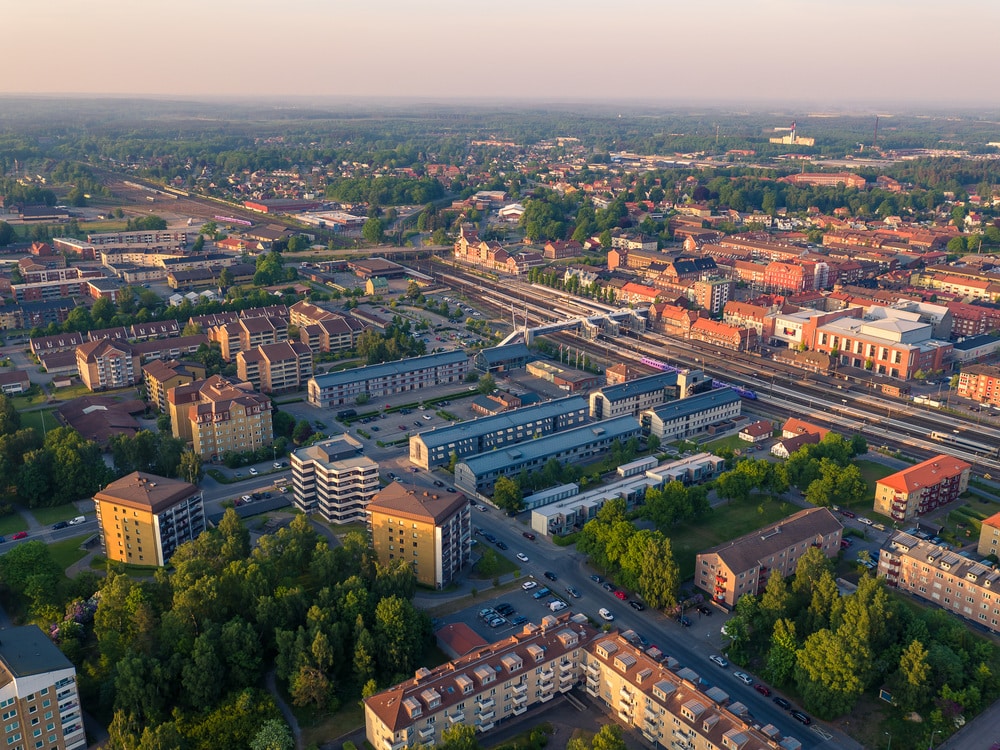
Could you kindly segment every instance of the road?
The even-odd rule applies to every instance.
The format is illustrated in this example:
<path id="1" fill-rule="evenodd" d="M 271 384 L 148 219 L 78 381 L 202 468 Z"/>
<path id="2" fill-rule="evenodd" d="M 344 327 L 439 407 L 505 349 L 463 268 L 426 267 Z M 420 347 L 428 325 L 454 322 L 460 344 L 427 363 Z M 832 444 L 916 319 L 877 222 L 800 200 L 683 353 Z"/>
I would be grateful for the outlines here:
<path id="1" fill-rule="evenodd" d="M 602 622 L 597 611 L 603 607 L 610 609 L 615 616 L 614 625 L 622 630 L 633 629 L 666 654 L 696 671 L 706 683 L 719 686 L 733 698 L 748 706 L 756 721 L 762 725 L 773 724 L 786 736 L 794 736 L 807 748 L 817 747 L 832 734 L 837 738 L 837 747 L 859 747 L 852 740 L 816 723 L 809 729 L 793 719 L 769 699 L 738 680 L 732 673 L 739 667 L 719 668 L 708 659 L 711 654 L 721 654 L 726 642 L 719 630 L 727 619 L 718 609 L 713 617 L 689 613 L 694 625 L 686 629 L 660 612 L 647 609 L 642 612 L 635 611 L 590 579 L 595 571 L 588 566 L 583 555 L 556 546 L 546 539 L 528 540 L 522 535 L 525 528 L 515 519 L 508 518 L 490 507 L 486 512 L 473 512 L 473 525 L 490 533 L 510 548 L 504 554 L 513 559 L 518 551 L 528 556 L 528 562 L 520 563 L 523 576 L 549 588 L 569 603 L 570 610 L 584 612 L 596 622 Z M 548 611 L 544 603 L 551 598 L 533 599 L 530 592 L 516 590 L 501 597 L 477 601 L 472 607 L 442 619 L 445 623 L 464 622 L 490 641 L 508 636 L 514 629 L 511 625 L 492 630 L 477 618 L 477 610 L 501 600 L 508 602 L 531 621 L 538 622 Z M 571 598 L 565 591 L 567 586 L 573 586 L 582 594 L 580 599 Z M 552 582 L 543 577 L 546 571 L 554 573 L 558 581 Z M 489 544 L 479 536 L 480 545 Z"/>

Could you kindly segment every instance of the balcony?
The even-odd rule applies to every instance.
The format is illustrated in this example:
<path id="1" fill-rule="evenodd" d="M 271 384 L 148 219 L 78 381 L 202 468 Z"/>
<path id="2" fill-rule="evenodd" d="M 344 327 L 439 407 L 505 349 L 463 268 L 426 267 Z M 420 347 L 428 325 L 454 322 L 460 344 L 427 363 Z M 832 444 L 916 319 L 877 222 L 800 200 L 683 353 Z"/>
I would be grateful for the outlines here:
<path id="1" fill-rule="evenodd" d="M 538 688 L 543 692 L 551 691 L 554 687 L 554 684 L 551 678 L 540 683 L 539 682 Z"/>
<path id="2" fill-rule="evenodd" d="M 477 706 L 477 710 L 482 711 L 489 710 L 495 706 L 495 700 L 492 698 L 488 698 L 484 699 L 477 699 L 476 704 Z"/>
<path id="3" fill-rule="evenodd" d="M 527 710 L 527 705 L 521 705 L 516 707 L 512 712 L 512 715 L 518 716 L 524 714 Z"/>
<path id="4" fill-rule="evenodd" d="M 568 682 L 571 683 L 575 680 L 575 675 L 571 672 L 569 672 L 560 674 L 559 680 L 560 686 Z"/>
<path id="5" fill-rule="evenodd" d="M 481 723 L 477 722 L 475 726 L 476 730 L 484 733 L 490 730 L 495 726 L 494 722 L 485 723 Z"/>
<path id="6" fill-rule="evenodd" d="M 435 727 L 433 725 L 422 728 L 418 731 L 418 735 L 421 740 L 425 740 L 433 736 L 435 732 Z"/>
<path id="7" fill-rule="evenodd" d="M 495 716 L 495 712 L 493 709 L 480 713 L 478 716 L 479 721 L 482 722 L 492 721 Z"/>
<path id="8" fill-rule="evenodd" d="M 519 694 L 521 695 L 516 695 L 513 699 L 514 704 L 518 706 L 525 704 L 527 701 L 527 694 Z"/>
<path id="9" fill-rule="evenodd" d="M 515 696 L 525 696 L 527 691 L 527 687 L 525 683 L 521 683 L 512 687 L 512 689 Z"/>
<path id="10" fill-rule="evenodd" d="M 586 667 L 588 674 L 592 674 L 596 675 L 600 673 L 600 665 L 595 661 L 590 661 L 586 663 Z"/>
<path id="11" fill-rule="evenodd" d="M 634 703 L 634 699 L 631 693 L 627 689 L 623 688 L 620 691 L 619 695 L 621 702 L 625 704 L 630 706 Z"/>
<path id="12" fill-rule="evenodd" d="M 653 712 L 648 708 L 644 712 L 643 717 L 646 723 L 651 726 L 659 726 L 660 723 L 658 715 Z"/>
<path id="13" fill-rule="evenodd" d="M 543 682 L 552 680 L 554 676 L 554 670 L 550 668 L 539 674 L 539 680 Z"/>
<path id="14" fill-rule="evenodd" d="M 631 707 L 627 706 L 622 706 L 619 708 L 618 715 L 619 719 L 624 722 L 630 724 L 632 723 L 632 711 Z"/>
<path id="15" fill-rule="evenodd" d="M 593 682 L 588 680 L 586 684 L 586 692 L 592 697 L 599 697 L 600 691 L 600 686 L 598 682 Z"/>
<path id="16" fill-rule="evenodd" d="M 465 718 L 465 715 L 463 711 L 458 711 L 458 712 L 450 714 L 446 717 L 450 724 L 451 725 L 458 723 L 464 722 Z"/>

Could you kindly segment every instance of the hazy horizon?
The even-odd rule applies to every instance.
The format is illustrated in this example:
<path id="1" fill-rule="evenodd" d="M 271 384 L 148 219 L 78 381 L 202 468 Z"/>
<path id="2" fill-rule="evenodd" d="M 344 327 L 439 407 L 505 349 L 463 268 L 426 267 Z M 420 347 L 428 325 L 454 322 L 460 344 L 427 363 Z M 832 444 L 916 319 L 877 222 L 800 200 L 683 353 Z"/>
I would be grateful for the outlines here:
<path id="1" fill-rule="evenodd" d="M 991 49 L 992 34 L 1000 25 L 1000 2 L 961 0 L 945 5 L 929 0 L 761 0 L 752 3 L 726 0 L 674 8 L 652 0 L 638 0 L 620 8 L 590 0 L 535 2 L 512 0 L 491 5 L 432 0 L 420 4 L 388 0 L 371 7 L 306 0 L 265 3 L 260 0 L 149 0 L 145 3 L 106 0 L 98 7 L 69 0 L 52 0 L 44 5 L 17 4 L 5 11 L 8 57 L 20 63 L 0 84 L 0 95 L 177 98 L 293 99 L 354 98 L 438 102 L 462 100 L 570 103 L 628 103 L 680 106 L 780 106 L 794 103 L 817 112 L 854 106 L 995 108 L 1000 97 L 986 70 L 977 75 L 971 56 L 957 62 L 955 53 Z"/>

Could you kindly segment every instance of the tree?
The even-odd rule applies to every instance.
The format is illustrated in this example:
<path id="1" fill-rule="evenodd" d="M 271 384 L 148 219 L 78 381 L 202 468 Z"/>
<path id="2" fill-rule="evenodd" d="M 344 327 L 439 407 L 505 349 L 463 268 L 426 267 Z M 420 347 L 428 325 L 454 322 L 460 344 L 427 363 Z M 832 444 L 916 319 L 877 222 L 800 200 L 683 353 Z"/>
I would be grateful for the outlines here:
<path id="1" fill-rule="evenodd" d="M 474 727 L 470 725 L 462 723 L 458 723 L 442 731 L 442 741 L 438 746 L 444 750 L 479 750 L 479 745 L 476 739 L 476 731 Z"/>
<path id="2" fill-rule="evenodd" d="M 796 655 L 799 645 L 796 639 L 794 623 L 787 619 L 778 619 L 774 625 L 771 640 L 771 647 L 768 653 L 766 672 L 769 680 L 778 685 L 787 685 L 793 675 L 796 662 Z"/>
<path id="3" fill-rule="evenodd" d="M 21 427 L 21 416 L 14 406 L 10 398 L 5 394 L 0 394 L 0 435 L 8 435 L 17 432 Z"/>
<path id="4" fill-rule="evenodd" d="M 16 233 L 13 227 L 8 223 L 4 221 L 0 221 L 0 248 L 9 245 L 16 237 Z"/>
<path id="5" fill-rule="evenodd" d="M 287 724 L 282 719 L 271 719 L 262 724 L 260 729 L 250 744 L 250 750 L 293 750 L 295 746 L 295 741 Z"/>
<path id="6" fill-rule="evenodd" d="M 478 385 L 477 389 L 480 394 L 487 395 L 491 394 L 496 388 L 496 384 L 494 379 L 491 374 L 487 373 L 478 378 Z"/>
<path id="7" fill-rule="evenodd" d="M 306 420 L 299 420 L 296 424 L 292 436 L 292 438 L 296 445 L 303 445 L 312 435 L 314 431 L 310 423 Z"/>
<path id="8" fill-rule="evenodd" d="M 796 682 L 804 698 L 806 708 L 825 719 L 831 719 L 849 711 L 864 691 L 864 683 L 862 677 L 871 661 L 871 653 L 866 644 L 853 642 L 827 629 L 822 629 L 808 637 L 804 645 L 797 653 Z"/>
<path id="9" fill-rule="evenodd" d="M 233 284 L 234 280 L 232 273 L 228 267 L 224 267 L 220 270 L 218 279 L 219 287 L 224 290 L 229 288 Z"/>
<path id="10" fill-rule="evenodd" d="M 312 704 L 318 709 L 325 708 L 331 698 L 331 685 L 329 679 L 321 669 L 303 664 L 293 678 L 290 691 L 294 705 L 302 707 Z"/>
<path id="11" fill-rule="evenodd" d="M 931 684 L 931 667 L 928 661 L 928 651 L 919 640 L 914 639 L 909 643 L 900 656 L 898 674 L 893 683 L 894 690 L 893 694 L 898 704 L 905 711 L 911 711 L 920 708 L 930 696 Z"/>
<path id="12" fill-rule="evenodd" d="M 500 476 L 496 481 L 494 486 L 493 501 L 499 508 L 511 514 L 518 512 L 523 508 L 523 496 L 521 488 L 515 481 L 507 477 Z"/>
<path id="13" fill-rule="evenodd" d="M 198 484 L 203 474 L 202 464 L 200 456 L 192 450 L 186 450 L 181 453 L 178 471 L 180 478 L 192 484 Z"/>
<path id="14" fill-rule="evenodd" d="M 384 225 L 381 219 L 374 217 L 367 219 L 362 229 L 362 236 L 364 240 L 371 244 L 380 244 L 384 238 Z"/>
<path id="15" fill-rule="evenodd" d="M 390 596 L 379 601 L 375 610 L 374 632 L 375 642 L 380 651 L 378 660 L 383 674 L 388 675 L 411 672 L 420 643 L 419 631 L 421 619 L 410 602 L 396 596 Z"/>

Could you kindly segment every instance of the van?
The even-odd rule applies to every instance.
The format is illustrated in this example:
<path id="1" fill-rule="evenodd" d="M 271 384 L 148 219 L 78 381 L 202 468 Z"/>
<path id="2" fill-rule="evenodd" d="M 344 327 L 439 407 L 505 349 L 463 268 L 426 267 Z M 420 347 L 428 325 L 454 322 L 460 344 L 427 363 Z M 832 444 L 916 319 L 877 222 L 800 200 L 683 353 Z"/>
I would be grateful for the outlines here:
<path id="1" fill-rule="evenodd" d="M 74 517 L 74 518 L 68 522 L 68 525 L 72 526 L 81 524 L 85 522 L 85 516 L 81 516 Z"/>

